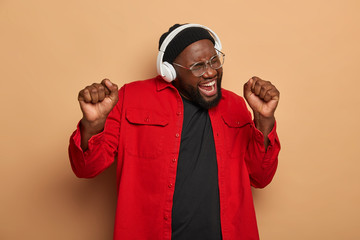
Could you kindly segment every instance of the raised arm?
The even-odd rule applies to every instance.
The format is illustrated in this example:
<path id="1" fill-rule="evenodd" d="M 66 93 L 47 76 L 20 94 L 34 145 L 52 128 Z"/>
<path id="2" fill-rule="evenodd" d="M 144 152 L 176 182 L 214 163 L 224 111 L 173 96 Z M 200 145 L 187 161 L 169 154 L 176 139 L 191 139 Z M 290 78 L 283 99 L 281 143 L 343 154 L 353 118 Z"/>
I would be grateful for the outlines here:
<path id="1" fill-rule="evenodd" d="M 74 172 L 78 177 L 89 178 L 94 177 L 104 170 L 113 163 L 117 150 L 119 134 L 121 107 L 118 102 L 121 91 L 118 91 L 118 87 L 105 78 L 101 83 L 95 83 L 85 88 L 79 92 L 78 98 L 83 116 L 76 131 L 71 135 L 69 145 L 69 156 L 72 168 Z"/>
<path id="2" fill-rule="evenodd" d="M 254 121 L 256 129 L 255 128 L 252 134 L 252 139 L 249 144 L 247 153 L 245 158 L 250 177 L 252 187 L 262 188 L 268 185 L 271 181 L 276 171 L 278 163 L 278 154 L 280 150 L 280 146 L 275 127 L 275 118 L 274 114 L 279 101 L 279 92 L 274 85 L 257 77 L 252 77 L 244 86 L 244 96 L 254 113 Z"/>

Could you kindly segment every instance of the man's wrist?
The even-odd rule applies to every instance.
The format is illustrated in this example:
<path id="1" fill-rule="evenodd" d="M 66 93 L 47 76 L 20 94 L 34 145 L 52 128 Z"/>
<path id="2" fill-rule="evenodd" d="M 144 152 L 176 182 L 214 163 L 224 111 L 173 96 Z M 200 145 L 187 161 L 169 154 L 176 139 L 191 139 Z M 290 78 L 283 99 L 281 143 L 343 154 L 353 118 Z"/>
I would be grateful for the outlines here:
<path id="1" fill-rule="evenodd" d="M 103 131 L 105 125 L 106 119 L 102 119 L 92 122 L 87 121 L 84 117 L 80 122 L 80 128 L 83 134 L 85 134 L 89 136 L 92 136 L 97 134 Z"/>
<path id="2" fill-rule="evenodd" d="M 254 119 L 255 127 L 260 131 L 263 133 L 264 137 L 268 137 L 267 136 L 272 130 L 274 126 L 275 122 L 275 116 L 267 117 L 262 116 L 260 113 L 254 111 Z"/>

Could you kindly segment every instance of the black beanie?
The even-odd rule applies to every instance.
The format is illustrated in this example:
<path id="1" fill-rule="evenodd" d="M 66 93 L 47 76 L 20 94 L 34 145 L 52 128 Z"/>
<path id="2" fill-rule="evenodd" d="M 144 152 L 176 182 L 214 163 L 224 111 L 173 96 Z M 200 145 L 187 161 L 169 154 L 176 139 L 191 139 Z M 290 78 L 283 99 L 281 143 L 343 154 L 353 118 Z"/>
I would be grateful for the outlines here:
<path id="1" fill-rule="evenodd" d="M 213 38 L 207 30 L 203 28 L 199 27 L 188 27 L 190 28 L 186 28 L 176 35 L 171 41 L 166 48 L 164 53 L 163 62 L 167 62 L 172 63 L 175 59 L 186 47 L 195 42 L 204 39 L 208 39 L 212 41 L 214 45 L 216 43 L 215 42 Z M 170 27 L 168 32 L 166 32 L 160 37 L 159 44 L 159 50 L 161 46 L 161 45 L 167 36 L 174 30 L 178 27 L 183 26 L 179 24 L 176 24 L 171 27 Z"/>

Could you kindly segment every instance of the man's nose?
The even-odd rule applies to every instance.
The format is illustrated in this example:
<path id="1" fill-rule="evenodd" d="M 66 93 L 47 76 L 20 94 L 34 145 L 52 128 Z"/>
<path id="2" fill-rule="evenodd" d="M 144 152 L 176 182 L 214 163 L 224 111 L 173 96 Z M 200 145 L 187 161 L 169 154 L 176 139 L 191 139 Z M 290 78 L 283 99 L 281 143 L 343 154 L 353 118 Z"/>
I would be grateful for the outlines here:
<path id="1" fill-rule="evenodd" d="M 217 72 L 217 71 L 210 66 L 208 62 L 206 65 L 206 69 L 204 74 L 203 75 L 204 78 L 212 78 L 216 76 Z"/>

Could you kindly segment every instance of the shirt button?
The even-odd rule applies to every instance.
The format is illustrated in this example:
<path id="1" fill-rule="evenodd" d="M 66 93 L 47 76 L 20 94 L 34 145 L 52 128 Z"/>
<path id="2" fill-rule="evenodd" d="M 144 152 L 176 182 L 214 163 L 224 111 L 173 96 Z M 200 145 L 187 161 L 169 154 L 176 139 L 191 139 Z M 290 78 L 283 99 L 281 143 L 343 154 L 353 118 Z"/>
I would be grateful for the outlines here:
<path id="1" fill-rule="evenodd" d="M 181 115 L 181 112 L 179 112 L 175 113 L 179 116 Z"/>
<path id="2" fill-rule="evenodd" d="M 175 134 L 176 138 L 177 138 L 181 135 L 178 133 Z"/>
<path id="3" fill-rule="evenodd" d="M 175 163 L 176 162 L 176 158 L 172 159 L 172 162 Z"/>
<path id="4" fill-rule="evenodd" d="M 173 184 L 171 183 L 167 186 L 170 188 L 172 188 Z"/>
<path id="5" fill-rule="evenodd" d="M 168 220 L 169 216 L 168 215 L 164 215 L 164 220 Z"/>

